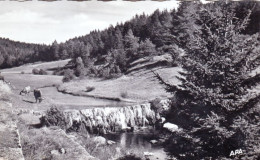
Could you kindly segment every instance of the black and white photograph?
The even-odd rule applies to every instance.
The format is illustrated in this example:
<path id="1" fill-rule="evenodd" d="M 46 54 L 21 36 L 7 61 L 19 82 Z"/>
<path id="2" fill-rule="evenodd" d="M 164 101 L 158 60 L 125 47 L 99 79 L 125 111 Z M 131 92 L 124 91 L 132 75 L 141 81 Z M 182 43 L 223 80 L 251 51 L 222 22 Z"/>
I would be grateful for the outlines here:
<path id="1" fill-rule="evenodd" d="M 260 1 L 240 1 L 222 0 L 210 1 L 202 0 L 196 1 L 128 0 L 103 1 L 95 0 L 1 0 L 0 5 L 0 160 L 260 160 Z"/>

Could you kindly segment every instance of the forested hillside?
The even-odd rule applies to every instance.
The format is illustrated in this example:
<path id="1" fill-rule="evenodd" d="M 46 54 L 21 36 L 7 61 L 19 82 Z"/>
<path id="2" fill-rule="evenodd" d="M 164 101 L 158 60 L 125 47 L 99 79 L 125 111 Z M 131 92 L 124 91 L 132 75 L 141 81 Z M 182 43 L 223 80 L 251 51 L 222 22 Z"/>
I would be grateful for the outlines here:
<path id="1" fill-rule="evenodd" d="M 76 76 L 92 74 L 99 76 L 109 76 L 115 74 L 126 73 L 130 63 L 139 58 L 144 57 L 169 53 L 175 58 L 179 55 L 179 47 L 187 43 L 187 33 L 195 29 L 193 26 L 188 26 L 186 22 L 190 21 L 192 17 L 191 12 L 187 12 L 187 7 L 190 2 L 182 2 L 177 10 L 165 11 L 156 10 L 152 15 L 137 15 L 130 20 L 124 23 L 109 27 L 102 31 L 95 30 L 84 36 L 74 38 L 69 40 L 64 43 L 57 43 L 55 40 L 51 46 L 45 45 L 31 44 L 16 42 L 6 39 L 0 39 L 0 68 L 6 68 L 21 65 L 27 63 L 39 61 L 49 61 L 61 59 L 72 58 L 74 66 L 79 70 Z M 235 12 L 238 19 L 243 18 L 248 9 L 252 9 L 249 25 L 243 32 L 245 34 L 252 34 L 259 32 L 260 24 L 260 3 L 255 4 L 255 2 L 235 2 Z M 192 6 L 196 5 L 190 5 L 188 11 L 197 10 Z"/>

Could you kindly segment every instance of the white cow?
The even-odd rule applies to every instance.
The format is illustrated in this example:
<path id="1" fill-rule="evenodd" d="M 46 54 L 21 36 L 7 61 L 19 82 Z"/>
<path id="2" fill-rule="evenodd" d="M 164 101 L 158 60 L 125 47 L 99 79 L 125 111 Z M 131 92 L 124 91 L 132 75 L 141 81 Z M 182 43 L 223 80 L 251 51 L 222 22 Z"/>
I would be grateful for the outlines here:
<path id="1" fill-rule="evenodd" d="M 25 87 L 20 93 L 21 96 L 23 92 L 24 94 L 27 95 L 31 92 L 31 87 L 29 86 Z"/>

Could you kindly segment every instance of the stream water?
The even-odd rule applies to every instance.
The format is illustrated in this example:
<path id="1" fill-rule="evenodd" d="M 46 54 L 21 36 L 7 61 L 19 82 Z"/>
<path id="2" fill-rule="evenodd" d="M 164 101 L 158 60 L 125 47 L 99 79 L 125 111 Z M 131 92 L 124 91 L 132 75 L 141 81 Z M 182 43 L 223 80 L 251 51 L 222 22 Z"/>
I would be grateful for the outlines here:
<path id="1" fill-rule="evenodd" d="M 150 160 L 163 160 L 167 159 L 167 155 L 162 146 L 152 144 L 150 141 L 156 139 L 156 136 L 152 133 L 154 133 L 154 130 L 148 129 L 143 129 L 145 130 L 135 132 L 113 133 L 105 134 L 104 137 L 109 140 L 115 141 L 117 145 L 118 146 L 127 152 L 132 153 L 144 154 L 144 152 L 148 152 L 153 154 L 152 156 L 148 156 Z M 65 94 L 58 92 L 56 88 L 54 87 L 46 87 L 48 88 L 43 88 L 41 89 L 44 93 L 46 97 L 51 97 L 53 101 L 54 102 L 58 104 L 64 104 L 63 109 L 71 108 L 76 109 L 81 109 L 85 108 L 102 106 L 102 107 L 106 106 L 107 107 L 117 107 L 131 105 L 131 104 L 124 102 L 113 101 L 111 100 L 100 99 L 89 97 L 81 97 Z"/>
<path id="2" fill-rule="evenodd" d="M 146 131 L 138 132 L 133 132 L 115 133 L 111 133 L 104 135 L 105 138 L 109 140 L 115 141 L 122 149 L 126 151 L 126 153 L 133 153 L 139 155 L 144 155 L 145 152 L 151 154 L 153 154 L 148 158 L 151 160 L 164 160 L 168 159 L 167 153 L 165 152 L 163 147 L 161 145 L 153 144 L 149 141 L 156 139 L 156 136 L 152 130 L 144 130 Z"/>

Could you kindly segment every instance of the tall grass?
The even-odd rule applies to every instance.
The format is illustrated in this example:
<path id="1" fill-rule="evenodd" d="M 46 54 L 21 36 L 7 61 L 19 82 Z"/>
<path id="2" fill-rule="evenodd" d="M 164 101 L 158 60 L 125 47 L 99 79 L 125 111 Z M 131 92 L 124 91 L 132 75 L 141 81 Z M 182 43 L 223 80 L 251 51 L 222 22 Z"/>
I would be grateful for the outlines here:
<path id="1" fill-rule="evenodd" d="M 0 81 L 0 101 L 9 101 L 10 99 L 11 90 L 9 86 L 2 81 Z"/>

